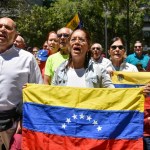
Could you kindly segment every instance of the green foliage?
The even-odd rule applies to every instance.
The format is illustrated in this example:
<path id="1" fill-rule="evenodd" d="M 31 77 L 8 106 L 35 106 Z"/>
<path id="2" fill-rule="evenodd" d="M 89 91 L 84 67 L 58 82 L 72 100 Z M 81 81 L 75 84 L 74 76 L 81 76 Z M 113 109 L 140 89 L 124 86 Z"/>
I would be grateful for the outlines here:
<path id="1" fill-rule="evenodd" d="M 27 43 L 31 46 L 37 46 L 41 47 L 47 37 L 48 32 L 55 30 L 55 31 L 60 28 L 66 25 L 74 16 L 78 11 L 81 15 L 81 18 L 85 29 L 89 32 L 91 36 L 92 42 L 100 42 L 104 48 L 105 42 L 105 27 L 105 20 L 107 17 L 108 44 L 112 38 L 116 36 L 120 36 L 126 39 L 130 38 L 131 47 L 135 40 L 141 40 L 142 36 L 143 16 L 147 10 L 140 8 L 142 4 L 147 4 L 150 8 L 150 4 L 149 0 L 95 0 L 57 0 L 53 1 L 45 0 L 46 7 L 34 6 L 29 12 L 28 9 L 21 11 L 21 8 L 19 12 L 19 16 L 17 19 L 18 29 L 21 34 L 26 39 Z M 128 6 L 128 1 L 129 1 L 129 22 L 127 20 L 127 16 L 128 12 L 127 10 Z M 129 35 L 128 34 L 128 22 L 129 23 Z"/>
<path id="2" fill-rule="evenodd" d="M 25 37 L 27 44 L 28 42 L 30 46 L 37 46 L 41 47 L 42 43 L 43 44 L 47 37 L 48 32 L 52 30 L 52 23 L 53 25 L 50 15 L 51 17 L 51 13 L 48 8 L 47 10 L 45 7 L 33 6 L 33 7 L 30 12 L 27 13 L 29 14 L 21 14 L 21 17 L 17 19 L 18 29 L 22 36 Z"/>

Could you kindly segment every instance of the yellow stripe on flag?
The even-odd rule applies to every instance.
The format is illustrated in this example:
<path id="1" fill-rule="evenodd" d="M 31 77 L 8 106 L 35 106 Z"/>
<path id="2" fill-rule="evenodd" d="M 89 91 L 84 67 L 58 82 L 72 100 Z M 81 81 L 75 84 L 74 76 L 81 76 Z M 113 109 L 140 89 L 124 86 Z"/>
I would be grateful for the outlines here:
<path id="1" fill-rule="evenodd" d="M 74 17 L 66 26 L 67 27 L 73 30 L 77 28 L 80 22 L 80 20 L 78 15 L 77 13 Z"/>
<path id="2" fill-rule="evenodd" d="M 40 104 L 44 104 L 54 106 L 58 106 L 76 108 L 88 109 L 103 110 L 137 110 L 141 112 L 143 112 L 144 107 L 143 105 L 144 101 L 144 97 L 142 93 L 142 88 L 136 88 L 122 89 L 116 88 L 118 89 L 98 88 L 83 88 L 65 87 L 55 86 L 43 85 L 33 84 L 29 84 L 28 83 L 27 88 L 23 89 L 23 96 L 24 102 L 31 102 Z"/>
<path id="3" fill-rule="evenodd" d="M 150 83 L 150 72 L 126 72 L 116 71 L 112 77 L 112 80 L 114 84 L 145 84 Z"/>

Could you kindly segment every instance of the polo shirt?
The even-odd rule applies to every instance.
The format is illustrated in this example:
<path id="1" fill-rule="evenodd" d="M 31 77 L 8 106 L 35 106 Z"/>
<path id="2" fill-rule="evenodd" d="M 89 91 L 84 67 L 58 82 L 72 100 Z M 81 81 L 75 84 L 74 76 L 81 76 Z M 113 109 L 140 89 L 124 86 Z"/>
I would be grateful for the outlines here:
<path id="1" fill-rule="evenodd" d="M 45 69 L 45 75 L 47 75 L 51 77 L 51 79 L 54 75 L 54 72 L 60 64 L 69 58 L 69 55 L 62 55 L 60 52 L 60 51 L 56 53 L 49 56 L 46 62 Z"/>
<path id="2" fill-rule="evenodd" d="M 145 70 L 146 69 L 149 59 L 150 59 L 149 56 L 143 54 L 140 58 L 134 53 L 132 54 L 131 54 L 126 58 L 126 62 L 127 62 L 136 66 L 138 64 L 142 64 L 142 66 Z"/>

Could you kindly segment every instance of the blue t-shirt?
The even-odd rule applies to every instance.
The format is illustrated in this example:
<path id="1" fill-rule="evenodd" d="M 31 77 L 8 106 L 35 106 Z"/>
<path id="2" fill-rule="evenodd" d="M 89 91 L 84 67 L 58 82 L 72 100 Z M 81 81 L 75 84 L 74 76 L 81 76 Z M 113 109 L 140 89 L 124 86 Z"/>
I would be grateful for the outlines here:
<path id="1" fill-rule="evenodd" d="M 146 55 L 142 55 L 140 58 L 134 53 L 135 54 L 131 54 L 126 58 L 126 62 L 127 62 L 136 66 L 137 64 L 141 64 L 144 69 L 146 69 L 147 65 L 149 61 L 150 57 Z"/>

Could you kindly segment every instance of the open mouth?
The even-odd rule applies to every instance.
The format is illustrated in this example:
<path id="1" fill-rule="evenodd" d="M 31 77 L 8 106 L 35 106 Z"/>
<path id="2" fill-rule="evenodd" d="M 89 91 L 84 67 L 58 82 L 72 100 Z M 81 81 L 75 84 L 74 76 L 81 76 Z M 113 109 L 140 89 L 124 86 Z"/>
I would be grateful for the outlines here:
<path id="1" fill-rule="evenodd" d="M 114 56 L 118 58 L 122 57 L 121 56 L 120 54 L 115 54 Z"/>
<path id="2" fill-rule="evenodd" d="M 0 34 L 0 38 L 3 39 L 7 38 L 6 35 L 2 34 Z"/>
<path id="3" fill-rule="evenodd" d="M 76 51 L 81 51 L 80 47 L 73 47 L 73 50 Z"/>

